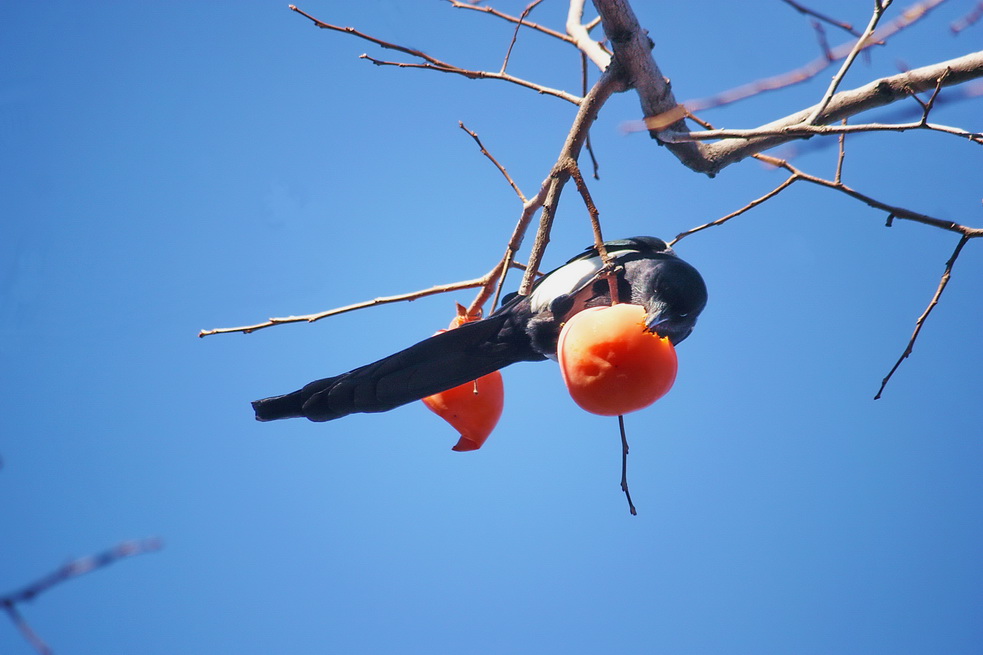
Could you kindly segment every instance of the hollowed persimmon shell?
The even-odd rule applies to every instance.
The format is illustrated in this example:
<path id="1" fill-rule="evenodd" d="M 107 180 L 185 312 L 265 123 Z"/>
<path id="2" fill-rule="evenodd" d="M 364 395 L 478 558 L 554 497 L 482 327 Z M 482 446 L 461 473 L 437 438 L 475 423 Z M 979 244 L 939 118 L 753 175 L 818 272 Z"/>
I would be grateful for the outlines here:
<path id="1" fill-rule="evenodd" d="M 483 445 L 499 421 L 504 408 L 504 388 L 502 376 L 498 370 L 474 380 L 424 398 L 421 401 L 432 411 L 445 420 L 460 433 L 460 439 L 452 449 L 459 452 L 477 450 Z M 451 321 L 449 329 L 453 329 L 471 320 L 464 312 L 464 308 L 459 306 L 458 315 Z M 441 329 L 437 334 L 446 331 Z"/>

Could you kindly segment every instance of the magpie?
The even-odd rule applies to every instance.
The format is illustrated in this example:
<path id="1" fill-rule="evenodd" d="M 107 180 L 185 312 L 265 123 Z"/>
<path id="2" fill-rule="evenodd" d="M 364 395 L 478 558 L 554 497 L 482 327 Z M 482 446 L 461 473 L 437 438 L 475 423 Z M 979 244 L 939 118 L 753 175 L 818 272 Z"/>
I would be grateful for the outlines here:
<path id="1" fill-rule="evenodd" d="M 610 285 L 597 249 L 592 247 L 537 280 L 528 295 L 509 294 L 491 315 L 436 335 L 378 361 L 337 376 L 311 382 L 295 392 L 251 402 L 259 422 L 302 416 L 314 421 L 329 421 L 354 413 L 383 412 L 471 381 L 516 362 L 556 359 L 557 340 L 563 324 L 575 314 L 589 307 L 611 304 Z M 662 239 L 644 236 L 606 242 L 605 247 L 614 262 L 619 301 L 640 305 L 646 310 L 646 328 L 670 341 L 675 345 L 689 336 L 707 300 L 707 288 L 697 269 L 679 258 Z"/>

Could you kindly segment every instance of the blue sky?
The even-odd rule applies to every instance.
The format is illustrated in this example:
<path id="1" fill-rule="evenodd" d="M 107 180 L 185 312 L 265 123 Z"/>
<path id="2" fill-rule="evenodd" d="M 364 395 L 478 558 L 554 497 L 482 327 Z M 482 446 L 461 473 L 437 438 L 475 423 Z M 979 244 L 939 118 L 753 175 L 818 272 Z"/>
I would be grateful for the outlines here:
<path id="1" fill-rule="evenodd" d="M 159 536 L 165 548 L 61 585 L 20 609 L 57 653 L 790 653 L 972 653 L 983 645 L 983 444 L 979 416 L 983 363 L 980 244 L 968 243 L 941 303 L 881 400 L 871 400 L 932 294 L 957 238 L 952 234 L 899 220 L 886 230 L 882 214 L 827 190 L 797 186 L 736 221 L 682 241 L 677 248 L 706 278 L 711 300 L 693 336 L 680 346 L 677 386 L 653 407 L 628 417 L 631 490 L 640 515 L 630 517 L 620 490 L 620 444 L 615 420 L 583 414 L 567 396 L 555 364 L 520 364 L 505 370 L 506 414 L 482 451 L 452 453 L 457 435 L 419 404 L 325 424 L 254 421 L 248 402 L 372 361 L 445 327 L 463 293 L 355 312 L 316 323 L 198 339 L 198 330 L 309 312 L 481 275 L 498 259 L 520 211 L 516 197 L 456 123 L 473 128 L 527 194 L 533 194 L 557 155 L 575 110 L 569 104 L 506 84 L 375 66 L 356 58 L 372 45 L 316 29 L 280 2 L 55 3 L 0 6 L 0 207 L 5 227 L 0 243 L 0 457 L 0 591 L 16 589 L 64 562 L 131 538 Z M 637 99 L 627 94 L 606 104 L 592 132 L 602 180 L 590 183 L 607 237 L 674 234 L 734 210 L 779 184 L 782 174 L 745 161 L 711 180 L 686 170 L 643 135 L 624 136 L 618 126 L 639 116 Z M 818 51 L 809 23 L 782 3 L 713 3 L 696 16 L 684 3 L 634 3 L 678 98 L 701 97 L 804 64 Z M 980 148 L 944 134 L 873 134 L 849 139 L 843 180 L 872 196 L 943 218 L 980 226 Z M 469 67 L 498 69 L 512 32 L 506 24 L 441 3 L 374 1 L 301 5 L 312 13 Z M 974 4 L 952 1 L 858 65 L 845 87 L 970 52 L 980 43 L 978 26 L 953 38 L 946 27 Z M 577 92 L 580 62 L 571 47 L 524 33 L 511 57 L 513 74 Z M 831 71 L 813 83 L 705 114 L 720 127 L 751 127 L 816 102 Z M 571 187 L 564 196 L 546 266 L 559 264 L 592 241 L 586 213 Z M 832 176 L 837 150 L 815 140 L 787 156 L 809 173 Z M 981 130 L 979 99 L 942 105 L 935 121 Z M 821 10 L 864 26 L 868 3 L 829 2 Z M 13 627 L 0 620 L 0 653 L 32 652 Z M 566 3 L 547 0 L 532 18 L 562 29 Z M 495 4 L 517 14 L 525 3 Z"/>

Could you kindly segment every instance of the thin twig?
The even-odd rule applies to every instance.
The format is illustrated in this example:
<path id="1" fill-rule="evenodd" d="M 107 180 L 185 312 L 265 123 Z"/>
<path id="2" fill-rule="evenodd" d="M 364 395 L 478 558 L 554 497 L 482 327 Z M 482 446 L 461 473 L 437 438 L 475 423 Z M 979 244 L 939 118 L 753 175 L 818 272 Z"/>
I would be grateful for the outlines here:
<path id="1" fill-rule="evenodd" d="M 125 558 L 160 550 L 162 546 L 160 539 L 149 539 L 125 541 L 104 552 L 70 561 L 49 574 L 16 591 L 0 596 L 0 605 L 7 613 L 11 620 L 25 638 L 35 649 L 38 653 L 47 654 L 52 652 L 50 648 L 33 630 L 17 609 L 18 604 L 34 600 L 38 596 L 53 587 L 71 579 L 107 566 Z"/>
<path id="2" fill-rule="evenodd" d="M 845 155 L 845 143 L 846 133 L 839 134 L 838 143 L 838 153 L 834 179 L 834 183 L 840 184 L 842 180 L 842 172 Z M 844 118 L 842 121 L 842 125 L 846 126 L 848 119 Z"/>
<path id="3" fill-rule="evenodd" d="M 941 219 L 883 202 L 866 195 L 844 184 L 838 179 L 830 180 L 809 174 L 797 168 L 786 160 L 758 153 L 752 156 L 768 165 L 786 170 L 790 176 L 773 190 L 732 213 L 714 221 L 695 227 L 680 234 L 670 242 L 670 246 L 686 236 L 708 228 L 720 225 L 741 214 L 759 205 L 799 180 L 839 191 L 876 209 L 883 210 L 889 214 L 889 224 L 895 217 L 920 223 L 960 234 L 969 238 L 983 237 L 983 228 L 973 228 L 951 221 Z M 705 127 L 712 129 L 710 124 L 693 115 L 689 116 Z"/>
<path id="4" fill-rule="evenodd" d="M 518 20 L 505 56 L 502 66 L 500 70 L 500 74 L 505 74 L 513 48 L 517 40 L 519 30 L 522 26 L 524 20 L 535 7 L 544 0 L 535 0 L 527 6 L 520 16 Z"/>
<path id="5" fill-rule="evenodd" d="M 19 612 L 14 604 L 10 603 L 3 603 L 2 606 L 15 626 L 25 639 L 41 655 L 52 655 L 53 652 L 44 640 L 36 633 Z"/>
<path id="6" fill-rule="evenodd" d="M 679 234 L 667 244 L 671 247 L 682 239 L 695 233 L 709 228 L 718 226 L 758 206 L 768 200 L 777 195 L 790 186 L 798 179 L 793 174 L 775 188 L 762 196 L 750 202 L 739 209 L 713 221 L 698 226 L 685 231 Z"/>
<path id="7" fill-rule="evenodd" d="M 973 228 L 951 221 L 934 217 L 918 212 L 883 202 L 856 190 L 847 185 L 808 174 L 794 167 L 784 160 L 780 166 L 794 173 L 797 178 L 810 183 L 839 191 L 874 208 L 887 212 L 897 218 L 916 222 L 956 233 L 971 238 L 983 237 L 983 228 Z"/>
<path id="8" fill-rule="evenodd" d="M 618 279 L 616 273 L 616 267 L 604 244 L 604 240 L 599 219 L 599 214 L 579 167 L 574 165 L 571 170 L 571 175 L 588 211 L 594 239 L 594 246 L 603 263 L 602 275 L 608 279 L 610 300 L 612 305 L 619 303 Z"/>
<path id="9" fill-rule="evenodd" d="M 592 164 L 592 178 L 599 181 L 599 163 L 593 149 L 589 130 L 585 141 L 585 145 Z M 588 90 L 588 58 L 586 53 L 581 52 L 581 94 L 586 97 Z"/>
<path id="10" fill-rule="evenodd" d="M 524 268 L 514 263 L 514 259 L 526 231 L 535 207 L 539 206 L 537 198 L 529 201 L 507 171 L 487 149 L 477 134 L 459 121 L 459 127 L 471 136 L 484 156 L 501 172 L 510 186 L 523 204 L 523 211 L 510 239 L 503 257 L 493 270 L 484 277 L 489 281 L 483 287 L 468 309 L 468 315 L 477 315 L 482 309 L 489 296 L 493 285 L 495 289 L 492 309 L 497 308 L 509 269 L 514 266 Z"/>
<path id="11" fill-rule="evenodd" d="M 527 202 L 527 199 L 505 168 L 498 161 L 485 147 L 476 133 L 466 127 L 462 121 L 459 121 L 458 124 L 461 129 L 471 136 L 478 146 L 482 154 L 491 161 L 494 166 L 501 172 L 512 189 L 523 203 Z"/>
<path id="12" fill-rule="evenodd" d="M 467 9 L 486 13 L 513 23 L 518 23 L 527 28 L 535 30 L 552 37 L 571 44 L 576 45 L 575 41 L 567 35 L 560 32 L 536 23 L 526 20 L 522 20 L 518 17 L 506 14 L 489 6 L 481 6 L 460 2 L 456 0 L 447 0 L 454 8 Z"/>
<path id="13" fill-rule="evenodd" d="M 834 19 L 802 5 L 792 0 L 781 0 L 802 14 L 811 16 L 819 20 L 839 28 L 847 32 L 856 37 L 861 36 L 850 23 Z"/>
<path id="14" fill-rule="evenodd" d="M 581 102 L 580 98 L 561 90 L 545 86 L 506 74 L 484 71 L 464 69 L 450 65 L 443 66 L 430 63 L 423 63 L 401 62 L 377 59 L 366 54 L 360 54 L 359 58 L 369 61 L 377 66 L 387 66 L 411 69 L 422 69 L 459 75 L 471 79 L 491 79 L 504 81 L 533 90 L 540 94 L 553 96 L 567 101 L 576 106 Z"/>
<path id="15" fill-rule="evenodd" d="M 913 99 L 921 105 L 923 109 L 922 116 L 920 122 L 923 125 L 927 125 L 928 118 L 930 113 L 934 107 L 937 99 L 943 87 L 945 80 L 952 71 L 947 68 L 940 76 L 932 93 L 928 101 L 924 102 L 915 94 L 912 95 Z"/>
<path id="16" fill-rule="evenodd" d="M 905 349 L 902 354 L 882 381 L 879 389 L 874 398 L 875 400 L 880 398 L 886 386 L 905 359 L 912 353 L 914 345 L 926 320 L 938 302 L 949 281 L 954 264 L 962 249 L 969 240 L 969 236 L 964 235 L 959 241 L 947 263 L 946 261 L 945 269 L 938 286 L 931 300 L 926 308 L 916 321 L 915 328 Z"/>
<path id="17" fill-rule="evenodd" d="M 624 419 L 623 415 L 619 415 L 618 417 L 622 446 L 622 464 L 621 487 L 628 503 L 630 514 L 634 516 L 638 514 L 632 501 L 629 490 L 627 476 L 627 460 L 629 452 L 629 447 L 626 434 Z"/>
<path id="18" fill-rule="evenodd" d="M 950 29 L 953 34 L 957 34 L 970 27 L 983 18 L 983 2 L 978 2 L 977 5 L 961 18 L 955 21 L 950 24 Z"/>
<path id="19" fill-rule="evenodd" d="M 356 303 L 314 314 L 271 318 L 263 322 L 245 326 L 226 328 L 220 328 L 200 331 L 198 336 L 203 337 L 215 334 L 234 333 L 241 333 L 246 334 L 277 325 L 302 322 L 312 323 L 324 318 L 379 305 L 398 302 L 410 301 L 434 295 L 484 286 L 488 281 L 487 276 L 465 281 L 439 285 L 418 291 L 390 296 L 380 297 L 370 300 Z"/>
<path id="20" fill-rule="evenodd" d="M 422 51 L 392 43 L 375 37 L 351 27 L 346 27 L 330 24 L 320 20 L 293 5 L 289 5 L 290 9 L 312 21 L 318 28 L 330 30 L 351 35 L 370 42 L 383 48 L 397 51 L 421 59 L 426 63 L 413 63 L 389 61 L 377 59 L 366 54 L 359 56 L 378 66 L 390 66 L 431 70 L 459 75 L 472 79 L 496 79 L 534 90 L 541 94 L 554 96 L 576 105 L 580 103 L 581 99 L 564 91 L 548 87 L 504 73 L 464 69 L 436 58 Z"/>
<path id="21" fill-rule="evenodd" d="M 875 7 L 867 27 L 846 56 L 840 68 L 833 78 L 822 98 L 805 123 L 814 125 L 826 108 L 846 74 L 849 70 L 858 54 L 873 43 L 873 35 L 882 16 L 893 0 L 875 0 Z"/>

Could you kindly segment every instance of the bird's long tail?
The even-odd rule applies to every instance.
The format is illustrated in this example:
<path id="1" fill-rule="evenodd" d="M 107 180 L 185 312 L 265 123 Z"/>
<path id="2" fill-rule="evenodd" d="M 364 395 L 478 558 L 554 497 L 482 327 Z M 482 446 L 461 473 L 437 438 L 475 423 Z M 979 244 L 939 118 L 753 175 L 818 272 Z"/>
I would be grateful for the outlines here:
<path id="1" fill-rule="evenodd" d="M 264 421 L 304 416 L 313 421 L 326 421 L 361 412 L 382 412 L 468 382 L 515 362 L 529 358 L 508 339 L 508 315 L 495 315 L 436 335 L 388 357 L 338 376 L 315 381 L 294 392 L 252 402 L 257 420 Z"/>

